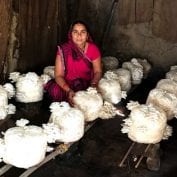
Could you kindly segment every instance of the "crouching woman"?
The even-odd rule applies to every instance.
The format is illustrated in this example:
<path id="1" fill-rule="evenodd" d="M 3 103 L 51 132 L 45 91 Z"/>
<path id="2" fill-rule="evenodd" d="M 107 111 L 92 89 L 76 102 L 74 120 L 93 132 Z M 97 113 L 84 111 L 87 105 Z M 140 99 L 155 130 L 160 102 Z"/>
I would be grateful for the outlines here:
<path id="1" fill-rule="evenodd" d="M 62 45 L 58 47 L 55 64 L 55 79 L 51 80 L 46 84 L 44 88 L 47 92 L 52 100 L 53 101 L 67 101 L 71 103 L 76 91 L 83 90 L 87 89 L 89 86 L 96 87 L 102 75 L 101 59 L 101 55 L 99 50 L 95 43 L 93 42 L 87 27 L 85 23 L 81 21 L 75 21 L 71 26 L 68 35 L 68 41 Z"/>

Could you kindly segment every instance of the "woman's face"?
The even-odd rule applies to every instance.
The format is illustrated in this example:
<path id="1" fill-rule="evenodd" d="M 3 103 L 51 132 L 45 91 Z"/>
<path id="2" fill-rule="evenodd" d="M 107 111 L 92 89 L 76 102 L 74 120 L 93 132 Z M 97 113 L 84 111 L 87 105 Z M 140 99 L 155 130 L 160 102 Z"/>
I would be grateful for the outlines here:
<path id="1" fill-rule="evenodd" d="M 88 38 L 88 33 L 86 28 L 83 24 L 77 23 L 79 24 L 76 24 L 73 26 L 71 34 L 73 42 L 79 47 L 81 47 L 85 46 L 85 44 Z"/>

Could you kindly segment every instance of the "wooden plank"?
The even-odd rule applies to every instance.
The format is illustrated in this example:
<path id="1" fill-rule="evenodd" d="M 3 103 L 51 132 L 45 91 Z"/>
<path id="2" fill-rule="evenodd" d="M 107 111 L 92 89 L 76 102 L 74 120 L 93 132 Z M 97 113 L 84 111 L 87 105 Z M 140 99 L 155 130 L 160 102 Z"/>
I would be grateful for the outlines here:
<path id="1" fill-rule="evenodd" d="M 108 23 L 110 17 L 111 7 L 114 0 L 109 1 L 101 0 L 97 1 L 93 0 L 88 0 L 82 1 L 80 0 L 80 1 L 77 14 L 77 18 L 86 21 L 89 25 L 89 27 L 95 42 L 99 45 L 101 42 L 102 44 L 102 37 L 105 29 Z"/>
<path id="2" fill-rule="evenodd" d="M 3 1 L 1 0 L 0 3 L 0 45 L 1 43 L 0 52 L 0 82 L 4 81 L 5 69 L 5 65 L 7 64 L 6 57 L 8 45 L 9 34 L 11 22 L 11 14 L 12 10 L 11 5 L 11 1 L 9 0 Z"/>
<path id="3" fill-rule="evenodd" d="M 153 1 L 155 0 L 136 0 L 135 15 L 135 21 L 136 23 L 149 22 L 152 20 L 153 8 Z"/>
<path id="4" fill-rule="evenodd" d="M 153 15 L 152 28 L 153 34 L 159 37 L 168 41 L 176 43 L 177 41 L 177 31 L 176 33 L 177 26 L 176 19 L 177 13 L 176 9 L 177 5 L 177 1 L 168 0 L 162 1 L 164 0 L 157 0 L 155 1 L 154 2 L 154 11 Z"/>
<path id="5" fill-rule="evenodd" d="M 138 161 L 135 166 L 135 168 L 139 168 L 138 167 L 140 164 L 143 158 L 149 149 L 151 145 L 152 144 L 147 144 L 147 145 L 143 153 L 138 160 Z"/>
<path id="6" fill-rule="evenodd" d="M 122 25 L 125 25 L 131 23 L 135 23 L 135 10 L 136 0 L 121 0 L 119 1 L 118 10 L 118 23 Z"/>
<path id="7" fill-rule="evenodd" d="M 131 146 L 129 147 L 126 153 L 123 157 L 123 158 L 120 163 L 119 166 L 120 167 L 122 167 L 125 161 L 132 150 L 135 144 L 135 142 L 132 142 Z"/>
<path id="8" fill-rule="evenodd" d="M 45 0 L 41 3 L 40 0 L 33 1 L 35 0 L 28 0 L 26 3 L 26 0 L 20 0 L 19 16 L 20 22 L 19 35 L 20 45 L 21 43 L 20 52 L 20 57 L 19 61 L 18 70 L 21 72 L 42 70 L 45 66 L 50 64 L 54 64 L 55 57 L 56 53 L 57 37 L 58 13 L 58 0 L 53 0 L 49 1 Z"/>
<path id="9" fill-rule="evenodd" d="M 2 176 L 4 174 L 14 166 L 7 164 L 5 165 L 0 168 L 0 176 Z"/>

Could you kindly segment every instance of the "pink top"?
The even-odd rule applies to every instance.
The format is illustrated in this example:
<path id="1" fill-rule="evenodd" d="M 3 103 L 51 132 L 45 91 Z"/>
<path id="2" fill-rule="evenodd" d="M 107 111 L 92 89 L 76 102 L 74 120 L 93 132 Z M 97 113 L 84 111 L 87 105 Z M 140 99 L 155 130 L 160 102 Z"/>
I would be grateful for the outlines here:
<path id="1" fill-rule="evenodd" d="M 83 60 L 74 60 L 71 55 L 69 55 L 67 60 L 67 64 L 66 69 L 67 67 L 67 72 L 65 78 L 67 80 L 73 80 L 78 78 L 82 78 L 87 80 L 91 80 L 93 76 L 93 69 L 89 67 L 88 66 Z M 88 43 L 88 45 L 87 49 L 84 54 L 88 59 L 91 62 L 101 57 L 100 51 L 96 45 L 92 43 Z M 60 52 L 60 50 L 58 50 L 57 53 L 57 55 L 61 55 Z"/>

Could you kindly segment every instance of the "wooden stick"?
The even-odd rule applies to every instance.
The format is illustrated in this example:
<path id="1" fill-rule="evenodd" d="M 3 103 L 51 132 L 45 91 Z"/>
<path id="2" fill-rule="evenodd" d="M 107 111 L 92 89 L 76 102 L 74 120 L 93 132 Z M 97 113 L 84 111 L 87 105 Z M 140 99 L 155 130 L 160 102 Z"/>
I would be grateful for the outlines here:
<path id="1" fill-rule="evenodd" d="M 135 144 L 135 142 L 133 142 L 124 156 L 122 160 L 119 165 L 119 167 L 122 167 L 124 162 L 127 158 L 129 154 L 133 148 Z"/>
<path id="2" fill-rule="evenodd" d="M 14 166 L 7 164 L 3 166 L 0 168 L 0 176 L 1 176 L 5 173 L 11 168 Z"/>
<path id="3" fill-rule="evenodd" d="M 148 150 L 150 148 L 151 144 L 148 144 L 143 153 L 140 157 L 136 165 L 135 164 L 135 168 L 139 168 L 138 167 L 142 160 L 145 154 Z"/>

